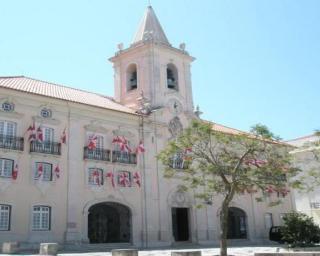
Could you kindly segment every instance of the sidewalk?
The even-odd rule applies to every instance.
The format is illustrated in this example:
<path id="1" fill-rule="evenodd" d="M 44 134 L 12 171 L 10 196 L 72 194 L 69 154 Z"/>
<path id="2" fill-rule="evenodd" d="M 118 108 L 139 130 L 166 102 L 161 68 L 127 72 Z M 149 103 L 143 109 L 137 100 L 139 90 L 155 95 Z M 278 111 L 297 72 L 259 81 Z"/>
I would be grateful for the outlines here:
<path id="1" fill-rule="evenodd" d="M 238 246 L 236 247 L 229 247 L 228 254 L 236 256 L 253 256 L 255 252 L 282 252 L 287 251 L 285 248 L 273 246 L 246 246 L 242 247 Z M 171 256 L 171 251 L 183 251 L 202 250 L 202 256 L 211 256 L 219 254 L 219 247 L 213 248 L 205 248 L 201 249 L 197 248 L 193 249 L 165 249 L 147 250 L 143 250 L 143 249 L 139 251 L 139 256 Z M 66 252 L 61 251 L 58 255 L 65 256 L 111 256 L 111 252 L 78 252 L 74 253 Z M 20 253 L 19 255 L 31 256 L 32 255 L 39 255 L 34 252 L 30 254 L 26 253 Z M 11 256 L 12 255 L 0 254 L 1 255 Z"/>

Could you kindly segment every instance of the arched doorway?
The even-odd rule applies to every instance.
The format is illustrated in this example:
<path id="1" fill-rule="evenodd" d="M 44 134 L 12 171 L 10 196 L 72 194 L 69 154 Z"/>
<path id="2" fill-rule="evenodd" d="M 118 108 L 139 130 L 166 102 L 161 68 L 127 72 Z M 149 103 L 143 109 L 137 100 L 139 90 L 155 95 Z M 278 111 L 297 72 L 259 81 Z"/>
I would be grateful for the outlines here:
<path id="1" fill-rule="evenodd" d="M 131 239 L 131 212 L 129 208 L 121 204 L 112 202 L 105 202 L 103 203 L 99 203 L 94 205 L 89 208 L 88 221 L 88 236 L 90 243 L 129 243 Z"/>
<path id="2" fill-rule="evenodd" d="M 229 209 L 228 216 L 228 231 L 227 238 L 230 239 L 246 239 L 247 237 L 247 231 L 246 214 L 242 209 L 234 207 L 230 207 Z"/>

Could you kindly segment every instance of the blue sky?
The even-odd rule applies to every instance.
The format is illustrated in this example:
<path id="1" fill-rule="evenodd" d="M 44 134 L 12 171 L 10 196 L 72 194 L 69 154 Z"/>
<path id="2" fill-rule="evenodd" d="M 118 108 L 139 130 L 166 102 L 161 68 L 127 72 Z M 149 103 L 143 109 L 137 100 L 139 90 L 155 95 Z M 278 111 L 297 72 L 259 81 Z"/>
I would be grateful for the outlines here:
<path id="1" fill-rule="evenodd" d="M 192 76 L 194 99 L 204 113 L 203 118 L 243 130 L 249 130 L 253 124 L 262 123 L 284 139 L 290 139 L 309 134 L 320 127 L 320 96 L 320 0 L 233 0 L 151 0 L 152 5 L 172 45 L 177 47 L 181 42 L 186 42 L 188 52 L 197 58 L 192 67 Z M 35 1 L 1 0 L 0 30 L 0 75 L 23 75 L 113 96 L 113 69 L 108 60 L 114 53 L 119 42 L 129 45 L 149 1 L 127 0 L 118 1 L 104 0 L 69 0 Z"/>

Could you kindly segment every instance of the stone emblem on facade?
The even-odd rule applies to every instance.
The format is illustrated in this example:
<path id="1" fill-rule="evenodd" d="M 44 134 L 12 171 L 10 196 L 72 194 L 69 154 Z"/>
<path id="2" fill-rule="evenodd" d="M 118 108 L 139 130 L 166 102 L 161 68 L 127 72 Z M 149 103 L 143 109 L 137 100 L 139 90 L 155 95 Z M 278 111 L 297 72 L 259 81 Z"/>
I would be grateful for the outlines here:
<path id="1" fill-rule="evenodd" d="M 180 117 L 174 117 L 169 123 L 169 124 L 168 128 L 172 138 L 175 138 L 182 132 L 183 128 L 183 127 L 179 118 Z"/>
<path id="2" fill-rule="evenodd" d="M 174 99 L 170 99 L 167 104 L 167 105 L 169 108 L 170 112 L 176 116 L 180 114 L 181 113 L 183 109 L 182 110 L 182 105 L 178 100 Z"/>

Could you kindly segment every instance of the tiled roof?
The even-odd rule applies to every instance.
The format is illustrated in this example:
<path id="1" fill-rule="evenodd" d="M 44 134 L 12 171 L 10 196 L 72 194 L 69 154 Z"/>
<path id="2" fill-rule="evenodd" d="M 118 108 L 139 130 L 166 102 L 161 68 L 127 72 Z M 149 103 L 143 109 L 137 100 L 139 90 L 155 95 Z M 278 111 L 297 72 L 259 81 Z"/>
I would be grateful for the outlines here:
<path id="1" fill-rule="evenodd" d="M 129 113 L 134 113 L 134 110 L 117 103 L 110 97 L 98 94 L 77 89 L 60 85 L 39 80 L 23 76 L 15 76 L 11 77 L 0 77 L 0 88 L 6 88 L 25 92 L 54 98 L 74 102 L 89 105 L 97 107 L 119 111 Z"/>
<path id="2" fill-rule="evenodd" d="M 250 134 L 247 132 L 241 131 L 237 129 L 228 127 L 223 125 L 219 124 L 209 121 L 204 121 L 207 122 L 212 125 L 212 128 L 213 130 L 225 133 L 237 135 L 240 134 Z"/>
<path id="3" fill-rule="evenodd" d="M 212 129 L 215 131 L 216 131 L 228 134 L 235 135 L 245 135 L 249 137 L 254 137 L 253 134 L 233 128 L 232 128 L 219 124 L 209 121 L 205 120 L 204 121 L 212 125 Z M 293 146 L 286 142 L 274 140 L 266 140 L 269 141 L 270 143 L 287 146 Z"/>

